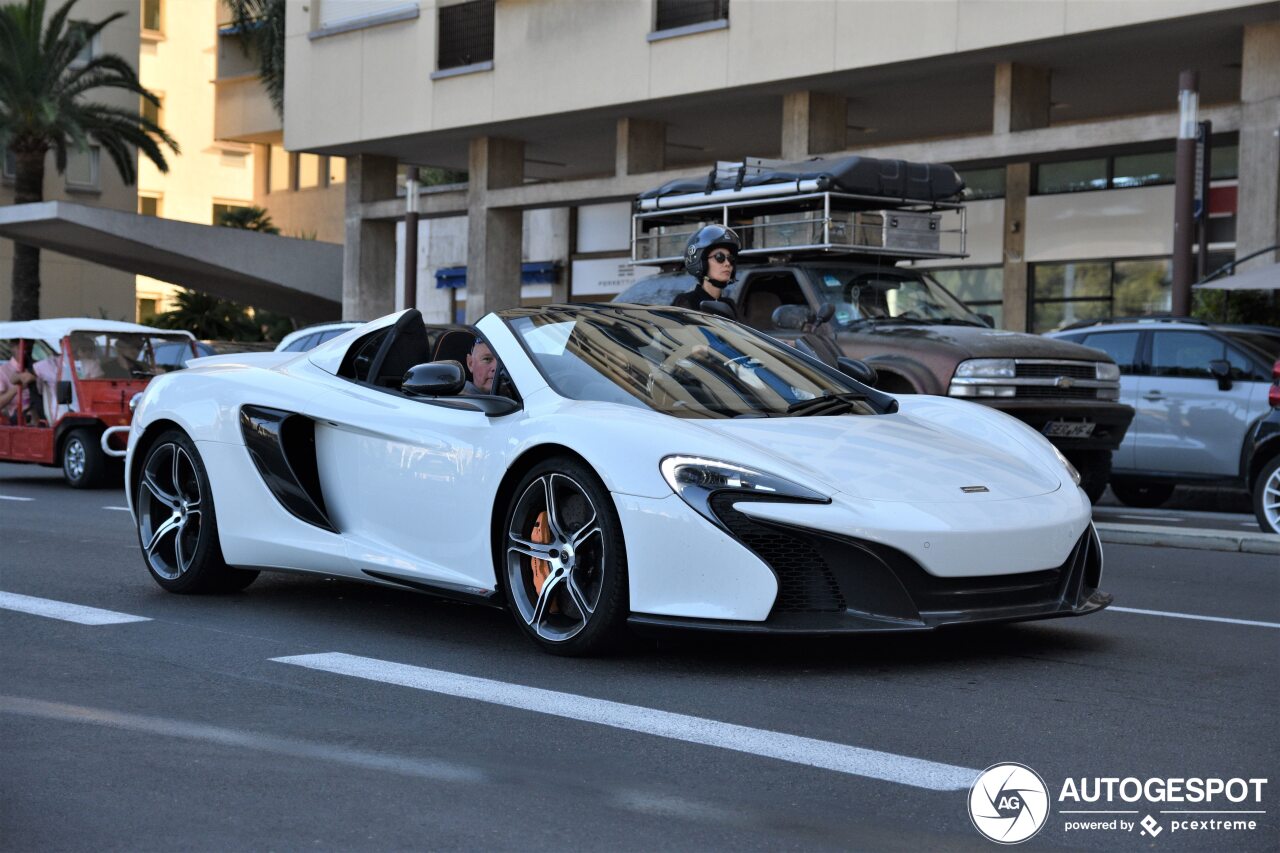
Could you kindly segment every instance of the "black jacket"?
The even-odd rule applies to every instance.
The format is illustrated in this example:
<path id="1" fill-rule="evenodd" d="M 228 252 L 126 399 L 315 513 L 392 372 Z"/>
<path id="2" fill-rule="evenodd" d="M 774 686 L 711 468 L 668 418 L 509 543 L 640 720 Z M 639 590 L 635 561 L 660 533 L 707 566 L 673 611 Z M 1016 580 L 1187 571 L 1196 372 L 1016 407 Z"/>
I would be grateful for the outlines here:
<path id="1" fill-rule="evenodd" d="M 673 306 L 697 310 L 701 310 L 701 302 L 713 299 L 701 285 L 697 284 L 693 289 L 676 296 L 672 303 Z M 717 300 L 728 304 L 733 311 L 737 317 L 737 307 L 733 300 L 723 293 Z"/>

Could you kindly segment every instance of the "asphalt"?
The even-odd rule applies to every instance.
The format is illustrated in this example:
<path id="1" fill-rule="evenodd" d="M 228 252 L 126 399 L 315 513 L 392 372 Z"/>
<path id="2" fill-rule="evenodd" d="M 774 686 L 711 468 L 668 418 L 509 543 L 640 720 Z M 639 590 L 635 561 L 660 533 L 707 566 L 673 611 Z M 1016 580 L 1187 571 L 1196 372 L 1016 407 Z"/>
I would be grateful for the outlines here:
<path id="1" fill-rule="evenodd" d="M 318 578 L 266 574 L 242 594 L 211 597 L 168 596 L 148 578 L 119 492 L 72 492 L 42 469 L 0 466 L 0 496 L 31 498 L 0 503 L 0 591 L 148 617 L 144 622 L 89 627 L 0 608 L 0 849 L 8 850 L 786 849 L 991 849 L 969 822 L 964 791 L 936 791 L 481 701 L 292 666 L 276 658 L 335 653 L 532 687 L 978 770 L 1003 760 L 1027 763 L 1055 789 L 1069 776 L 1233 776 L 1268 779 L 1258 831 L 1222 837 L 1167 831 L 1157 840 L 1103 831 L 1068 833 L 1056 814 L 1027 848 L 1274 850 L 1278 833 L 1280 606 L 1280 566 L 1268 555 L 1109 544 L 1103 586 L 1116 595 L 1116 609 L 1084 618 L 926 635 L 828 640 L 667 639 L 637 643 L 618 656 L 580 661 L 549 657 L 532 649 L 503 612 L 440 602 L 415 594 Z"/>

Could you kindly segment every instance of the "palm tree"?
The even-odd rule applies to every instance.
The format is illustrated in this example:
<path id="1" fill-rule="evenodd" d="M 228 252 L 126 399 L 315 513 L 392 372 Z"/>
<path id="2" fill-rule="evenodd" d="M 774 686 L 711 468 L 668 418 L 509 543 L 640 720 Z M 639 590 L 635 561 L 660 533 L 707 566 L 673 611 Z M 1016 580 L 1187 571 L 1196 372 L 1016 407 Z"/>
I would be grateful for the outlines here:
<path id="1" fill-rule="evenodd" d="M 105 27 L 126 14 L 120 11 L 97 22 L 68 21 L 76 0 L 69 0 L 45 22 L 46 0 L 30 0 L 0 7 L 0 145 L 12 153 L 15 160 L 15 204 L 42 202 L 46 157 L 51 149 L 58 174 L 65 172 L 68 150 L 85 151 L 91 141 L 106 152 L 126 185 L 135 183 L 137 175 L 135 150 L 140 151 L 163 172 L 169 170 L 160 143 L 179 153 L 178 145 L 163 129 L 134 110 L 84 100 L 87 91 L 104 88 L 124 89 L 159 106 L 157 97 L 143 87 L 131 65 L 117 54 L 105 54 L 77 64 L 78 55 Z M 14 321 L 39 317 L 40 263 L 39 249 L 19 243 L 15 245 L 11 316 Z"/>
<path id="2" fill-rule="evenodd" d="M 274 225 L 268 212 L 263 208 L 256 206 L 232 207 L 221 212 L 215 225 L 278 235 L 280 229 Z"/>
<path id="3" fill-rule="evenodd" d="M 246 55 L 255 57 L 259 68 L 260 78 L 278 116 L 283 117 L 284 81 L 285 69 L 285 0 L 224 0 L 232 14 L 232 24 L 241 36 L 242 49 Z"/>

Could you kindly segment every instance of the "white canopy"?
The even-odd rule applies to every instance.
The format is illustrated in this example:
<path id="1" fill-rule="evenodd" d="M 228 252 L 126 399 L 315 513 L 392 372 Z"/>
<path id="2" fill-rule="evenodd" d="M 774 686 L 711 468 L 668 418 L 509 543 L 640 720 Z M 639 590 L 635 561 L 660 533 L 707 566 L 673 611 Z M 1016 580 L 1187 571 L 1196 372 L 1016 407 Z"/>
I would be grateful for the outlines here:
<path id="1" fill-rule="evenodd" d="M 1195 288 L 1210 290 L 1280 290 L 1280 264 L 1273 263 L 1243 272 L 1194 285 Z"/>
<path id="2" fill-rule="evenodd" d="M 43 341 L 57 349 L 61 340 L 70 332 L 84 332 L 94 334 L 120 334 L 124 333 L 178 335 L 191 339 L 195 338 L 190 332 L 179 330 L 168 330 L 127 322 L 93 318 L 52 318 L 28 321 L 0 322 L 0 340 L 26 339 Z"/>

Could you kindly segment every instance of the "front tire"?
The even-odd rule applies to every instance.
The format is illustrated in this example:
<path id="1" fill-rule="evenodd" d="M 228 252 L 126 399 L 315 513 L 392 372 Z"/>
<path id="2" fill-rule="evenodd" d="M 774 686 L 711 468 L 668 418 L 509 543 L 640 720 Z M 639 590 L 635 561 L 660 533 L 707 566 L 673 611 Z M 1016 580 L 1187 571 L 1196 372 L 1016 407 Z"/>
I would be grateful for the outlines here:
<path id="1" fill-rule="evenodd" d="M 217 532 L 215 511 L 208 476 L 194 443 L 183 432 L 172 430 L 161 435 L 147 450 L 138 481 L 135 503 L 139 540 L 149 572 L 158 585 L 167 591 L 182 594 L 237 591 L 248 586 L 258 575 L 257 571 L 230 568 L 224 561 Z"/>
<path id="2" fill-rule="evenodd" d="M 621 526 L 610 494 L 590 468 L 569 457 L 554 457 L 535 466 L 521 479 L 506 510 L 499 559 L 506 599 L 518 625 L 544 652 L 571 656 L 595 654 L 612 648 L 622 636 L 629 609 L 626 558 Z"/>
<path id="3" fill-rule="evenodd" d="M 1254 509 L 1259 525 L 1264 533 L 1280 534 L 1280 456 L 1277 456 L 1264 465 L 1254 481 L 1252 491 Z"/>
<path id="4" fill-rule="evenodd" d="M 60 457 L 62 470 L 65 482 L 73 488 L 82 489 L 96 488 L 101 485 L 105 477 L 108 459 L 101 449 L 96 431 L 88 428 L 79 428 L 71 431 L 63 442 Z"/>
<path id="5" fill-rule="evenodd" d="M 1174 490 L 1174 485 L 1165 483 L 1124 480 L 1111 480 L 1112 491 L 1121 502 L 1132 507 L 1145 508 L 1155 508 L 1164 504 L 1171 496 Z"/>

